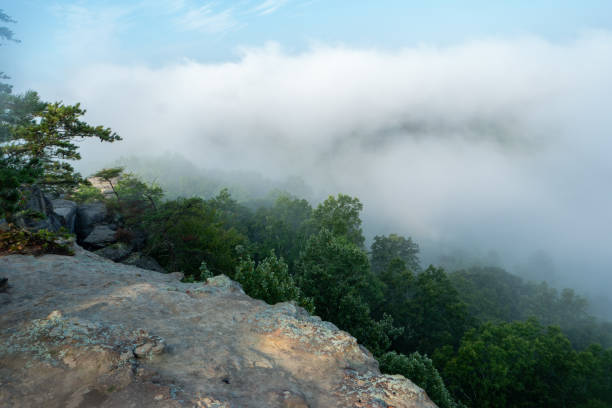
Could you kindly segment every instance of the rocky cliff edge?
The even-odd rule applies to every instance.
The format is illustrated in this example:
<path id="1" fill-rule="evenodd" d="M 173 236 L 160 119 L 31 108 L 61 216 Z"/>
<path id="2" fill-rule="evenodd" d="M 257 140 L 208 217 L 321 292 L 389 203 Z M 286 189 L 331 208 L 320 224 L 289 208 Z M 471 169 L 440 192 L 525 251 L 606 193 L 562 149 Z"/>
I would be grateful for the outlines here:
<path id="1" fill-rule="evenodd" d="M 245 295 L 238 284 L 223 276 L 212 278 L 206 283 L 181 283 L 177 274 L 164 274 L 112 262 L 77 247 L 76 256 L 47 255 L 39 257 L 14 255 L 0 258 L 0 277 L 8 277 L 9 288 L 0 295 L 0 406 L 5 407 L 401 407 L 435 407 L 424 391 L 402 376 L 381 375 L 373 357 L 348 334 L 287 302 L 271 306 Z"/>

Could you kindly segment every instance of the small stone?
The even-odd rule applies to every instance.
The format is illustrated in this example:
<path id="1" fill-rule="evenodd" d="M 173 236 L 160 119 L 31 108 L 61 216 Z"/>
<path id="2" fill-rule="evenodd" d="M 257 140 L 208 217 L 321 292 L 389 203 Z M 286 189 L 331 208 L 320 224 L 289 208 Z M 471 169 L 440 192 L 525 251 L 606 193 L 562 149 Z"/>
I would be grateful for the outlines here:
<path id="1" fill-rule="evenodd" d="M 61 318 L 62 316 L 61 312 L 58 310 L 54 310 L 48 315 L 46 319 L 49 320 L 56 320 Z"/>
<path id="2" fill-rule="evenodd" d="M 158 394 L 153 398 L 157 401 L 164 399 L 164 398 L 163 394 Z"/>
<path id="3" fill-rule="evenodd" d="M 153 349 L 153 344 L 149 343 L 145 343 L 135 348 L 134 353 L 138 358 L 143 358 L 147 357 L 149 352 Z"/>
<path id="4" fill-rule="evenodd" d="M 169 275 L 177 279 L 178 280 L 182 280 L 184 277 L 184 273 L 180 272 L 171 272 L 173 273 L 169 273 Z"/>

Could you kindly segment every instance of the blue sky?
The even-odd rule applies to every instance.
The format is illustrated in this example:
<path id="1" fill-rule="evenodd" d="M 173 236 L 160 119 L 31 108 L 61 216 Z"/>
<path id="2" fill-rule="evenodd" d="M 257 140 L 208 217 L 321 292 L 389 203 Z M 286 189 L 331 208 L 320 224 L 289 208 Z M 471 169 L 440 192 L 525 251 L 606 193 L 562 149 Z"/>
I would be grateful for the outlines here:
<path id="1" fill-rule="evenodd" d="M 159 66 L 183 59 L 205 62 L 236 60 L 244 47 L 259 47 L 269 42 L 279 43 L 285 52 L 300 52 L 318 44 L 392 50 L 421 44 L 443 46 L 483 38 L 504 38 L 533 35 L 555 42 L 567 41 L 586 31 L 611 29 L 612 25 L 612 2 L 603 0 L 462 1 L 434 0 L 430 1 L 294 0 L 249 0 L 227 1 L 177 0 L 107 1 L 93 0 L 14 0 L 0 2 L 0 8 L 19 22 L 10 25 L 22 43 L 9 44 L 1 49 L 4 70 L 11 74 L 17 87 L 25 86 L 32 81 L 53 79 L 70 68 L 95 63 L 145 64 L 149 66 Z"/>

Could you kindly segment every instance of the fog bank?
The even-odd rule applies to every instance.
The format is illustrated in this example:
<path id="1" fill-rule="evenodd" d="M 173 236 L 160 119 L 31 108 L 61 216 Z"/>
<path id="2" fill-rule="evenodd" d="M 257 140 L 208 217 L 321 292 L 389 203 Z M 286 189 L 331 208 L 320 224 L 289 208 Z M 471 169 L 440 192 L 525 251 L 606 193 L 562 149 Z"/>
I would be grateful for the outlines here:
<path id="1" fill-rule="evenodd" d="M 365 205 L 364 217 L 369 235 L 396 232 L 412 236 L 421 243 L 426 262 L 439 260 L 440 250 L 451 252 L 465 249 L 496 258 L 496 262 L 516 272 L 529 263 L 533 253 L 547 253 L 561 282 L 604 294 L 612 287 L 610 237 L 612 228 L 611 149 L 612 114 L 612 33 L 602 32 L 587 34 L 568 43 L 558 44 L 531 37 L 477 41 L 444 48 L 424 46 L 387 52 L 370 49 L 318 46 L 299 54 L 287 53 L 274 44 L 261 48 L 243 50 L 238 61 L 212 64 L 185 61 L 154 69 L 142 66 L 97 65 L 75 70 L 57 82 L 39 87 L 44 98 L 82 103 L 88 110 L 88 121 L 113 127 L 125 140 L 115 145 L 85 144 L 83 150 L 85 173 L 121 156 L 178 152 L 201 167 L 231 170 L 253 170 L 275 179 L 298 175 L 318 193 L 316 199 L 330 193 L 342 192 L 358 196 Z"/>

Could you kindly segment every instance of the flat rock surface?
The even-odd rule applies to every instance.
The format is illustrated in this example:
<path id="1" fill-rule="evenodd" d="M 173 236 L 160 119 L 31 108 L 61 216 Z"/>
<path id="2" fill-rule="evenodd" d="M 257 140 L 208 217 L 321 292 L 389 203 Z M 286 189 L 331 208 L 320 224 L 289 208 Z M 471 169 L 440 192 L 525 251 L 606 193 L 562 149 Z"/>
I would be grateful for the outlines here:
<path id="1" fill-rule="evenodd" d="M 5 407 L 416 407 L 435 407 L 423 391 L 401 376 L 381 375 L 372 356 L 348 334 L 288 303 L 272 306 L 246 296 L 236 283 L 223 276 L 212 278 L 206 283 L 182 284 L 175 274 L 163 274 L 112 262 L 77 247 L 76 256 L 9 256 L 0 258 L 0 277 L 7 277 L 10 288 L 0 295 L 0 406 Z"/>

